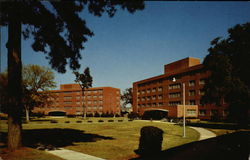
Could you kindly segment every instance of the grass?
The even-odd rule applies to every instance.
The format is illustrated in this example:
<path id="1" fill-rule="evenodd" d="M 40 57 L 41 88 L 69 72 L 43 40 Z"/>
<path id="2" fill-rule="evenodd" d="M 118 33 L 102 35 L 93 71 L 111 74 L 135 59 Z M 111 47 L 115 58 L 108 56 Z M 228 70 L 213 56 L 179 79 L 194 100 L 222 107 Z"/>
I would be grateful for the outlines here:
<path id="1" fill-rule="evenodd" d="M 187 137 L 182 139 L 182 127 L 177 125 L 173 125 L 168 123 L 148 122 L 142 121 L 134 121 L 130 122 L 122 117 L 120 118 L 101 118 L 105 122 L 99 123 L 100 118 L 89 118 L 88 120 L 82 120 L 81 118 L 82 123 L 76 123 L 76 121 L 80 119 L 74 118 L 56 118 L 60 123 L 51 123 L 45 119 L 42 119 L 45 121 L 38 121 L 41 123 L 38 125 L 36 120 L 28 124 L 23 124 L 23 128 L 29 139 L 34 136 L 37 141 L 30 141 L 26 146 L 32 146 L 40 140 L 45 143 L 55 145 L 80 152 L 107 159 L 112 159 L 116 160 L 125 159 L 136 157 L 134 150 L 137 149 L 139 144 L 140 130 L 143 126 L 154 126 L 160 128 L 164 131 L 162 147 L 163 150 L 167 149 L 198 140 L 199 134 L 194 129 L 187 128 Z M 1 131 L 7 131 L 6 123 L 1 129 Z M 115 120 L 112 123 L 108 122 L 109 119 Z M 37 140 L 38 135 L 45 138 L 41 138 Z M 64 142 L 64 143 L 56 141 L 54 140 L 59 140 Z M 89 120 L 93 121 L 93 123 L 88 123 Z M 70 121 L 70 123 L 63 123 L 66 121 Z M 117 122 L 122 119 L 124 122 Z M 48 136 L 51 138 L 46 138 Z"/>

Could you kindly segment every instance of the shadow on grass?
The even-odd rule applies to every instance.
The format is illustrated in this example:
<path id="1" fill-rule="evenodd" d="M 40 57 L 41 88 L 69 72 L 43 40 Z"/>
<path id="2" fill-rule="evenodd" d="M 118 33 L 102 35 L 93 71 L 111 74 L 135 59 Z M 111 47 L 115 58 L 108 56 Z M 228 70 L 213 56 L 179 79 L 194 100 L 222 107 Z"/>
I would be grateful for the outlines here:
<path id="1" fill-rule="evenodd" d="M 157 155 L 153 155 L 149 157 L 143 157 L 133 158 L 129 160 L 148 160 L 152 159 L 163 160 L 198 160 L 224 160 L 222 159 L 229 160 L 248 160 L 248 158 L 250 151 L 250 132 L 248 131 L 240 131 L 242 132 L 237 132 L 216 137 L 205 140 L 190 143 L 180 146 L 168 149 L 163 151 Z"/>
<path id="2" fill-rule="evenodd" d="M 74 142 L 95 142 L 101 140 L 112 140 L 115 138 L 100 135 L 96 134 L 84 133 L 85 132 L 81 130 L 71 129 L 60 129 L 56 128 L 54 129 L 42 129 L 24 130 L 23 133 L 23 145 L 27 147 L 29 147 L 41 149 L 52 149 L 60 147 L 66 147 L 64 146 L 74 145 Z M 6 140 L 7 134 L 2 132 L 1 135 L 1 141 L 6 144 Z"/>

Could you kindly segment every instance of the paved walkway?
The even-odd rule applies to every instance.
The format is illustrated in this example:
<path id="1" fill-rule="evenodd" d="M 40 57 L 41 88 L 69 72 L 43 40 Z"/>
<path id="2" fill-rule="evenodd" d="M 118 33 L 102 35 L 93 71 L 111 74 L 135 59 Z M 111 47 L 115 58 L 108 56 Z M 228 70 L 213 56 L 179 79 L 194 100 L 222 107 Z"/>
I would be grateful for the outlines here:
<path id="1" fill-rule="evenodd" d="M 202 140 L 210 138 L 217 137 L 215 136 L 217 135 L 212 132 L 206 129 L 198 127 L 189 127 L 193 129 L 194 129 L 200 133 L 200 137 L 199 140 Z"/>
<path id="2" fill-rule="evenodd" d="M 96 157 L 82 153 L 74 151 L 61 148 L 57 150 L 55 150 L 47 151 L 47 152 L 57 156 L 66 160 L 104 160 L 104 159 Z"/>

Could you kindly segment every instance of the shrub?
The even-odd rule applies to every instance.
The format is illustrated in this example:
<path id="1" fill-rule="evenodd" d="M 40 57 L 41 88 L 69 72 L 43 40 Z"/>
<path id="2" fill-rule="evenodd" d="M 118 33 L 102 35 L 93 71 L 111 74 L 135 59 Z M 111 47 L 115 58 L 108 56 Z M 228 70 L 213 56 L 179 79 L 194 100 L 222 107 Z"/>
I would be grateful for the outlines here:
<path id="1" fill-rule="evenodd" d="M 65 123 L 70 123 L 70 121 L 65 121 Z"/>
<path id="2" fill-rule="evenodd" d="M 147 156 L 155 156 L 159 153 L 160 153 L 162 148 L 163 134 L 163 130 L 162 130 L 159 128 L 152 126 L 146 126 L 142 128 L 141 129 L 140 134 L 141 134 L 140 138 L 139 147 L 136 151 L 135 149 L 135 153 L 141 155 L 142 157 Z"/>
<path id="3" fill-rule="evenodd" d="M 133 119 L 129 119 L 128 121 L 133 121 Z"/>
<path id="4" fill-rule="evenodd" d="M 76 123 L 82 123 L 82 121 L 78 121 L 80 120 L 76 121 Z"/>
<path id="5" fill-rule="evenodd" d="M 58 121 L 56 120 L 51 120 L 50 123 L 58 123 Z"/>
<path id="6" fill-rule="evenodd" d="M 98 120 L 98 122 L 105 122 L 102 120 Z"/>
<path id="7" fill-rule="evenodd" d="M 137 113 L 132 113 L 134 112 L 128 114 L 128 116 L 129 119 L 135 119 L 140 118 L 140 115 Z"/>
<path id="8" fill-rule="evenodd" d="M 86 122 L 91 123 L 94 122 L 90 120 Z"/>
<path id="9" fill-rule="evenodd" d="M 77 116 L 75 115 L 67 115 L 68 118 L 75 118 Z"/>
<path id="10" fill-rule="evenodd" d="M 114 122 L 114 120 L 108 120 L 108 122 Z"/>
<path id="11" fill-rule="evenodd" d="M 123 122 L 123 120 L 118 120 L 118 122 Z"/>

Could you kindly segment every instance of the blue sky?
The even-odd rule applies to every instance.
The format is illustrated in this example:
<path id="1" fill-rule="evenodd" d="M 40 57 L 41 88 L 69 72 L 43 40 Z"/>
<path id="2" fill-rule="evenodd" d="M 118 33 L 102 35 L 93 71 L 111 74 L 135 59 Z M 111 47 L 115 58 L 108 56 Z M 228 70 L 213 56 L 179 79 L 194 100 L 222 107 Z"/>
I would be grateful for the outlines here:
<path id="1" fill-rule="evenodd" d="M 250 2 L 146 2 L 144 10 L 131 14 L 125 11 L 119 10 L 112 19 L 105 15 L 100 18 L 84 13 L 81 14 L 82 18 L 86 20 L 87 24 L 96 35 L 88 40 L 82 53 L 81 67 L 80 71 L 89 66 L 93 77 L 93 87 L 108 86 L 119 88 L 123 91 L 125 88 L 132 87 L 132 83 L 147 78 L 163 74 L 163 65 L 187 57 L 196 57 L 202 60 L 208 54 L 207 50 L 210 46 L 210 41 L 217 37 L 227 37 L 227 30 L 237 24 L 242 24 L 250 21 Z M 42 53 L 36 53 L 30 48 L 31 40 L 22 42 L 22 59 L 24 64 L 36 64 L 46 66 L 50 66 Z M 7 39 L 6 28 L 1 28 L 1 71 L 5 71 L 7 64 L 7 52 L 5 46 Z M 74 83 L 74 76 L 68 67 L 66 74 L 60 74 L 55 71 L 56 81 L 58 85 L 66 83 Z"/>

